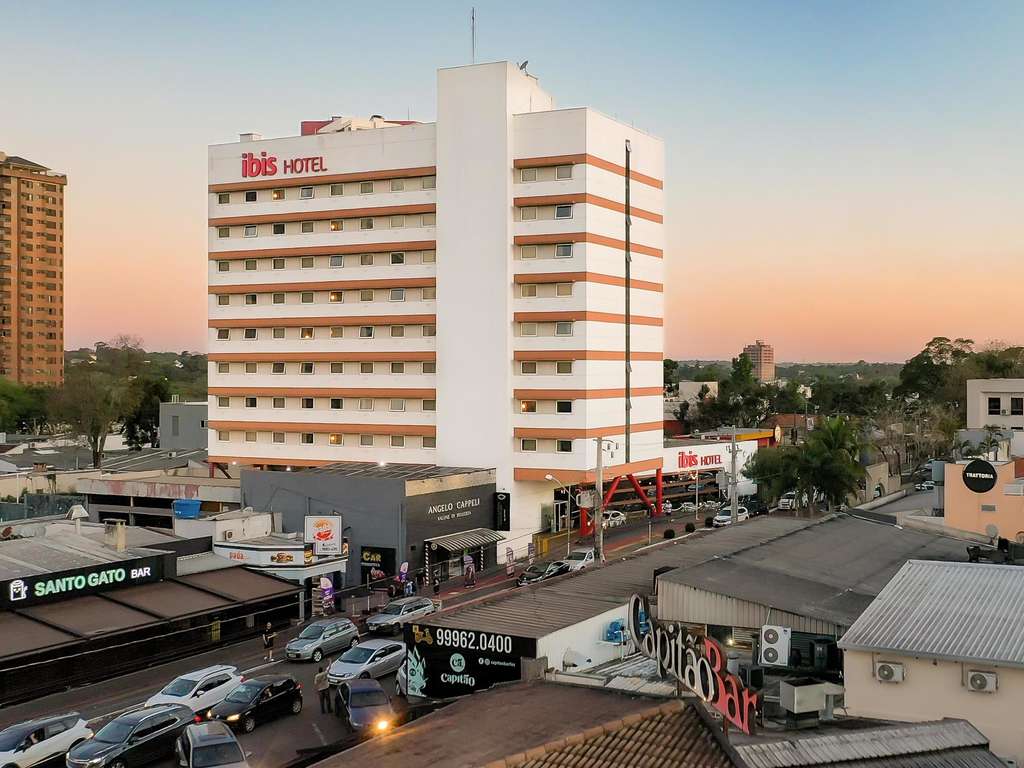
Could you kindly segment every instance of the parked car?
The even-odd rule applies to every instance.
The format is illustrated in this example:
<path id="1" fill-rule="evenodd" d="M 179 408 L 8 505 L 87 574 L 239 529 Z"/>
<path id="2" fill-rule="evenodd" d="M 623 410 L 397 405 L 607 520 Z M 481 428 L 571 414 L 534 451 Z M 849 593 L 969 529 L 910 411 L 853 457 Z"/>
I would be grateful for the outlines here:
<path id="1" fill-rule="evenodd" d="M 358 629 L 350 619 L 342 617 L 336 617 L 313 622 L 305 627 L 296 638 L 287 643 L 285 650 L 286 659 L 295 661 L 301 660 L 319 663 L 324 656 L 340 652 L 357 644 L 359 637 Z"/>
<path id="2" fill-rule="evenodd" d="M 359 678 L 378 678 L 397 671 L 406 658 L 406 646 L 401 641 L 385 639 L 370 639 L 345 652 L 342 656 L 331 664 L 328 670 L 328 681 L 330 685 L 337 685 L 347 680 Z"/>
<path id="3" fill-rule="evenodd" d="M 401 630 L 403 624 L 420 618 L 434 612 L 436 608 L 432 600 L 425 597 L 404 597 L 393 600 L 387 604 L 381 612 L 367 619 L 366 624 L 367 631 L 373 633 L 387 633 L 394 634 Z"/>
<path id="4" fill-rule="evenodd" d="M 195 717 L 191 708 L 181 704 L 160 704 L 132 710 L 116 717 L 95 733 L 94 737 L 78 744 L 67 753 L 66 763 L 68 768 L 134 768 L 171 757 L 175 741 Z"/>
<path id="5" fill-rule="evenodd" d="M 353 731 L 369 736 L 387 732 L 397 725 L 398 718 L 389 698 L 378 680 L 364 679 L 356 679 L 339 684 L 335 700 L 338 705 L 338 714 Z"/>
<path id="6" fill-rule="evenodd" d="M 285 714 L 300 714 L 303 704 L 301 686 L 290 675 L 265 675 L 246 680 L 229 693 L 224 701 L 209 710 L 206 714 L 206 719 L 226 722 L 230 727 L 239 729 L 245 733 L 251 733 L 259 723 L 271 720 Z"/>
<path id="7" fill-rule="evenodd" d="M 520 586 L 552 578 L 569 572 L 570 568 L 568 563 L 564 561 L 556 561 L 547 564 L 539 563 L 528 566 L 520 575 L 517 580 L 517 585 Z"/>
<path id="8" fill-rule="evenodd" d="M 613 511 L 604 512 L 602 516 L 603 520 L 603 525 L 605 528 L 616 527 L 624 524 L 628 521 L 626 516 L 621 510 L 611 510 Z"/>
<path id="9" fill-rule="evenodd" d="M 160 704 L 182 704 L 197 712 L 207 709 L 221 702 L 231 690 L 244 680 L 235 666 L 217 665 L 194 671 L 178 677 L 156 694 L 146 700 L 145 706 L 152 706 Z"/>
<path id="10" fill-rule="evenodd" d="M 796 509 L 796 492 L 790 491 L 783 494 L 779 500 L 778 509 L 788 511 Z"/>
<path id="11" fill-rule="evenodd" d="M 93 732 L 82 717 L 76 712 L 41 718 L 10 726 L 0 732 L 0 765 L 10 768 L 27 768 L 67 754 L 69 750 L 93 736 Z"/>
<path id="12" fill-rule="evenodd" d="M 175 743 L 175 750 L 178 765 L 182 768 L 249 768 L 242 749 L 235 734 L 227 724 L 219 721 L 211 721 L 189 725 Z"/>
<path id="13" fill-rule="evenodd" d="M 921 482 L 916 483 L 914 487 L 916 491 L 931 491 L 935 489 L 935 485 L 934 481 L 930 480 L 926 480 Z"/>
<path id="14" fill-rule="evenodd" d="M 730 507 L 724 507 L 713 519 L 712 523 L 713 527 L 723 527 L 732 524 L 732 516 Z M 737 511 L 737 522 L 741 522 L 749 519 L 749 512 L 746 507 L 740 506 Z"/>
<path id="15" fill-rule="evenodd" d="M 594 564 L 595 558 L 595 550 L 592 548 L 582 548 L 571 551 L 565 560 L 569 567 L 569 571 L 576 571 L 581 570 Z"/>

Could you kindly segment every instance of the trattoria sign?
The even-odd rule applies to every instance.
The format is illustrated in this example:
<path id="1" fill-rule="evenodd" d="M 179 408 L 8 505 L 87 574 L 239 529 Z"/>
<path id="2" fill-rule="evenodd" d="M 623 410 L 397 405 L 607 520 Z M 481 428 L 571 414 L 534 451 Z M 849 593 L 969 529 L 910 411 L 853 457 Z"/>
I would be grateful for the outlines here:
<path id="1" fill-rule="evenodd" d="M 647 599 L 635 594 L 629 599 L 628 628 L 633 643 L 644 655 L 657 661 L 660 674 L 670 674 L 723 715 L 724 719 L 749 735 L 754 727 L 760 698 L 744 686 L 738 677 L 728 672 L 726 666 L 726 657 L 720 646 L 711 638 L 691 635 L 681 624 L 657 621 L 651 618 Z M 641 620 L 641 613 L 648 618 L 649 627 L 646 631 Z"/>
<path id="2" fill-rule="evenodd" d="M 159 581 L 164 577 L 163 556 L 154 556 L 115 563 L 106 563 L 92 567 L 19 578 L 0 583 L 0 607 L 11 609 L 53 602 L 106 591 L 118 588 Z"/>
<path id="3" fill-rule="evenodd" d="M 323 172 L 327 170 L 324 158 L 320 156 L 290 158 L 282 161 L 276 156 L 263 151 L 258 154 L 254 153 L 243 153 L 241 158 L 242 162 L 242 177 L 247 178 L 275 176 L 280 173 L 286 175 L 303 174 Z"/>

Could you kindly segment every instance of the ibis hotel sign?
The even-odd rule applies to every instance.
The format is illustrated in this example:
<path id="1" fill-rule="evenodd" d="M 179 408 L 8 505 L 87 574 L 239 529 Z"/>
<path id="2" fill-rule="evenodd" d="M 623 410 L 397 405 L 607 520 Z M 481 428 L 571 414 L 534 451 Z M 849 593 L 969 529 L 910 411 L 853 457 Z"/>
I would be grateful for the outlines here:
<path id="1" fill-rule="evenodd" d="M 277 156 L 269 154 L 263 150 L 259 154 L 247 152 L 242 154 L 242 178 L 248 178 L 271 177 L 279 174 L 290 175 L 316 173 L 323 172 L 327 170 L 323 156 L 318 156 L 291 158 L 280 160 Z"/>
<path id="2" fill-rule="evenodd" d="M 23 577 L 0 582 L 0 608 L 11 609 L 56 602 L 124 587 L 159 581 L 164 578 L 164 555 L 157 555 L 112 563 L 105 563 L 84 568 Z"/>
<path id="3" fill-rule="evenodd" d="M 760 696 L 745 687 L 737 676 L 727 671 L 725 654 L 719 645 L 709 637 L 691 635 L 685 626 L 675 623 L 657 621 L 650 617 L 650 610 L 646 598 L 635 594 L 630 598 L 628 614 L 628 629 L 632 641 L 642 654 L 657 661 L 660 674 L 668 673 L 721 713 L 724 719 L 749 735 L 755 725 Z"/>

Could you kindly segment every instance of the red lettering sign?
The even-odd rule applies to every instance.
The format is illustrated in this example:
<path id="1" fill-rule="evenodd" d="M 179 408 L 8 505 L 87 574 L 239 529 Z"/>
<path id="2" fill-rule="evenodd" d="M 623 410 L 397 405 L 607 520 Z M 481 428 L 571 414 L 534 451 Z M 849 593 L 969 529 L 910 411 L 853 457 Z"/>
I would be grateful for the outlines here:
<path id="1" fill-rule="evenodd" d="M 242 153 L 242 178 L 247 178 L 276 175 L 279 169 L 278 164 L 278 158 L 265 152 L 260 152 L 258 156 L 253 153 Z M 323 172 L 327 170 L 323 156 L 315 157 L 294 158 L 283 161 L 281 169 L 284 174 L 303 174 Z"/>
<path id="2" fill-rule="evenodd" d="M 696 454 L 692 452 L 686 452 L 680 451 L 678 455 L 678 464 L 679 468 L 683 469 L 696 466 L 698 465 L 698 458 Z"/>

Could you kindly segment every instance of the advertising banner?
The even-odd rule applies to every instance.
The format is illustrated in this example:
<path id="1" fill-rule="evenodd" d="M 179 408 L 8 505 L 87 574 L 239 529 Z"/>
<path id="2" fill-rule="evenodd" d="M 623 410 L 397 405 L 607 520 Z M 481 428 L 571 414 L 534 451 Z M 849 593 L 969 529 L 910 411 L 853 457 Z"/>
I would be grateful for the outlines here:
<path id="1" fill-rule="evenodd" d="M 110 563 L 105 563 L 90 567 L 31 576 L 0 582 L 0 608 L 11 609 L 60 601 L 86 595 L 95 594 L 113 589 L 160 581 L 164 575 L 164 557 L 160 555 Z"/>
<path id="2" fill-rule="evenodd" d="M 343 552 L 342 535 L 342 517 L 335 515 L 318 515 L 304 517 L 304 538 L 306 542 L 312 542 L 315 555 L 326 557 L 334 557 L 341 556 Z"/>
<path id="3" fill-rule="evenodd" d="M 536 657 L 536 639 L 471 630 L 405 624 L 405 645 L 410 649 L 407 661 L 408 692 L 412 696 L 441 699 L 465 695 L 489 688 L 496 683 L 518 681 L 522 673 L 522 659 Z"/>

